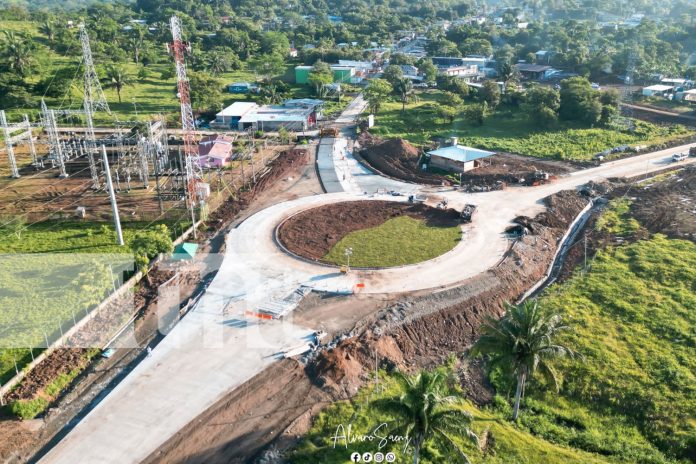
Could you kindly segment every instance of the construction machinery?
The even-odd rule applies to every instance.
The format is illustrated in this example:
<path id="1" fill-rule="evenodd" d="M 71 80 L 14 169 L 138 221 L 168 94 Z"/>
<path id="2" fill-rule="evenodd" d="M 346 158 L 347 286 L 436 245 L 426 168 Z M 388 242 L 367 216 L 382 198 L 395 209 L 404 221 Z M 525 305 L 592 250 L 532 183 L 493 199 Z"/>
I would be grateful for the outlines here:
<path id="1" fill-rule="evenodd" d="M 471 222 L 474 215 L 477 209 L 477 206 L 473 204 L 466 204 L 462 210 L 461 215 L 461 221 L 467 223 Z"/>
<path id="2" fill-rule="evenodd" d="M 546 172 L 541 170 L 536 170 L 532 175 L 527 181 L 529 186 L 536 186 L 546 184 L 555 180 L 557 176 L 550 175 Z"/>
<path id="3" fill-rule="evenodd" d="M 336 137 L 340 134 L 338 128 L 332 127 L 325 127 L 320 129 L 320 136 L 323 137 Z"/>

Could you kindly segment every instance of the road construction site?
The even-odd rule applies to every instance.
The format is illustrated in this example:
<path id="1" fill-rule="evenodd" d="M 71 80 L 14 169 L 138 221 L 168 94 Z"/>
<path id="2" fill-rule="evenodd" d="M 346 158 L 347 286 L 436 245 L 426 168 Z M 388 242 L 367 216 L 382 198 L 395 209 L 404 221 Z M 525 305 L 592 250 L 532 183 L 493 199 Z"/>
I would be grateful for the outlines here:
<path id="1" fill-rule="evenodd" d="M 610 162 L 600 166 L 558 174 L 556 180 L 533 188 L 512 186 L 502 190 L 474 193 L 451 186 L 413 184 L 383 176 L 362 164 L 353 154 L 353 125 L 363 103 L 358 98 L 337 121 L 341 132 L 335 137 L 322 139 L 317 152 L 316 172 L 327 193 L 294 197 L 278 202 L 268 199 L 227 233 L 221 266 L 197 304 L 137 366 L 40 460 L 47 463 L 106 462 L 230 462 L 234 459 L 246 460 L 274 435 L 294 424 L 296 432 L 303 429 L 296 419 L 306 413 L 306 421 L 319 403 L 354 393 L 372 351 L 406 366 L 434 361 L 473 337 L 475 324 L 506 300 L 516 299 L 545 275 L 562 235 L 589 201 L 575 192 L 588 183 L 622 177 L 645 176 L 672 166 L 672 155 L 690 148 L 684 146 Z M 413 196 L 434 209 L 441 205 L 460 211 L 468 204 L 475 204 L 478 210 L 470 223 L 462 224 L 462 240 L 450 251 L 434 259 L 399 268 L 342 271 L 336 267 L 289 255 L 277 242 L 278 226 L 293 216 L 320 208 L 323 212 L 343 203 L 386 201 L 407 204 Z M 280 401 L 285 393 L 262 389 L 277 370 L 281 373 L 279 380 L 295 387 L 294 392 L 304 391 L 313 403 L 288 399 L 294 412 L 259 430 L 263 435 L 241 440 L 244 424 L 227 432 L 214 432 L 196 425 L 217 420 L 218 430 L 236 419 L 229 405 L 242 400 L 257 426 L 264 421 L 256 416 L 263 401 Z M 278 361 L 288 353 L 312 362 L 313 379 L 323 379 L 320 386 L 290 381 L 301 376 L 288 360 Z M 446 317 L 452 325 L 437 336 L 432 331 L 432 320 Z M 326 332 L 331 341 L 332 351 L 314 350 Z M 335 299 L 308 304 L 317 295 L 346 295 Z M 526 234 L 509 233 L 508 228 L 523 223 Z M 693 157 L 681 162 L 682 167 L 696 162 Z M 192 438 L 206 436 L 196 445 Z M 239 390 L 249 393 L 240 399 Z M 249 392 L 250 384 L 260 388 Z"/>

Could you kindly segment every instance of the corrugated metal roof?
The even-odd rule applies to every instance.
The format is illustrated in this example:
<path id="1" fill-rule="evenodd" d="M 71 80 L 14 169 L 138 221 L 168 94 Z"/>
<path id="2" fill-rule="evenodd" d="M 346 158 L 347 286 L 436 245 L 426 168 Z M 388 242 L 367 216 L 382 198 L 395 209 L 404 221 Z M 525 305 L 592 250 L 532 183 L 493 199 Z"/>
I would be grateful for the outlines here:
<path id="1" fill-rule="evenodd" d="M 228 117 L 238 117 L 243 115 L 247 112 L 259 106 L 253 102 L 236 102 L 231 105 L 225 108 L 215 116 Z"/>
<path id="2" fill-rule="evenodd" d="M 489 157 L 495 154 L 494 152 L 487 151 L 460 145 L 455 145 L 451 146 L 443 147 L 426 153 L 432 156 L 436 156 L 460 162 L 467 162 L 483 158 Z"/>

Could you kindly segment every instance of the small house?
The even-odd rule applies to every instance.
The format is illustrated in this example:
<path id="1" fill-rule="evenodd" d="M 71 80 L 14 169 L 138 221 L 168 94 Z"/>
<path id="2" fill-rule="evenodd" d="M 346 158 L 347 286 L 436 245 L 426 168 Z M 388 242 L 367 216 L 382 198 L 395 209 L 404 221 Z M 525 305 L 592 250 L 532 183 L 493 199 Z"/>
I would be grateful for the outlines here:
<path id="1" fill-rule="evenodd" d="M 671 93 L 674 88 L 672 85 L 661 84 L 657 84 L 642 88 L 642 95 L 650 97 L 651 96 L 664 96 L 669 93 Z"/>
<path id="2" fill-rule="evenodd" d="M 549 77 L 555 70 L 551 66 L 545 65 L 534 64 L 524 63 L 520 63 L 513 65 L 519 73 L 523 79 L 534 80 L 543 80 Z"/>
<path id="3" fill-rule="evenodd" d="M 459 145 L 456 138 L 454 138 L 452 145 L 439 148 L 435 150 L 427 152 L 430 158 L 430 166 L 447 171 L 460 173 L 469 171 L 482 166 L 486 159 L 494 155 L 496 153 L 470 147 Z"/>
<path id="4" fill-rule="evenodd" d="M 234 148 L 234 138 L 230 136 L 221 134 L 204 137 L 199 143 L 198 147 L 199 153 L 199 163 L 201 167 L 212 168 L 224 168 L 231 159 Z"/>

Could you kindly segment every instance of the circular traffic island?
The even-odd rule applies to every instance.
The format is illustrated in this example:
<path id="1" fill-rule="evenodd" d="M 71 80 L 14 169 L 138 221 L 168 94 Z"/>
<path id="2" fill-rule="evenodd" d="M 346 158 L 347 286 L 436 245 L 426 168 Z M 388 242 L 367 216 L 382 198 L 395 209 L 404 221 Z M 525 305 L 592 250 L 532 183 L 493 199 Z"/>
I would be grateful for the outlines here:
<path id="1" fill-rule="evenodd" d="M 384 268 L 414 264 L 432 259 L 453 249 L 461 239 L 460 215 L 454 210 L 432 208 L 426 205 L 389 201 L 364 200 L 333 203 L 302 211 L 288 218 L 277 227 L 276 235 L 281 247 L 291 254 L 317 262 L 338 266 L 347 264 L 349 258 L 351 267 L 368 268 Z"/>

